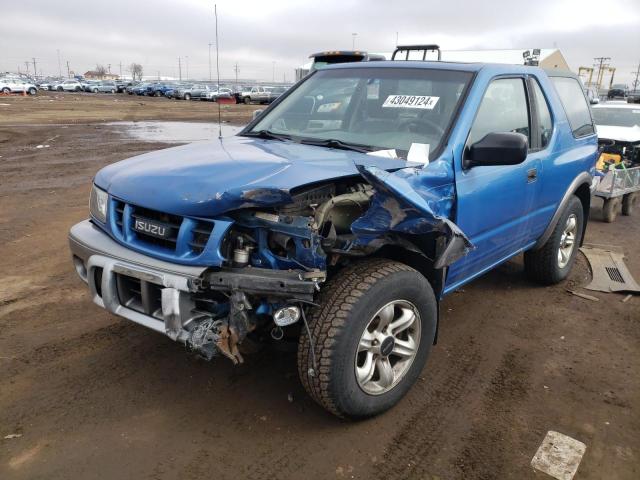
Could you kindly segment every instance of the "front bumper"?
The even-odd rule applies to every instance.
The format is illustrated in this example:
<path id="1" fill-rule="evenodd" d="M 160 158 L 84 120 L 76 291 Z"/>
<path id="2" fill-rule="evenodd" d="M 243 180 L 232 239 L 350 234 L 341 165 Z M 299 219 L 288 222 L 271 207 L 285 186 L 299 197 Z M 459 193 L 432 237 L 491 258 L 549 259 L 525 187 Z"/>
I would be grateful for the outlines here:
<path id="1" fill-rule="evenodd" d="M 207 267 L 193 267 L 174 264 L 143 255 L 128 249 L 117 243 L 87 220 L 73 226 L 69 234 L 69 243 L 77 273 L 89 286 L 93 302 L 111 312 L 159 332 L 164 333 L 175 340 L 182 340 L 181 335 L 196 316 L 190 311 L 194 309 L 192 294 L 195 290 L 195 284 Z M 139 280 L 139 302 L 121 301 L 123 287 L 121 285 L 122 278 Z"/>
<path id="2" fill-rule="evenodd" d="M 253 311 L 258 302 L 270 301 L 276 303 L 311 302 L 319 282 L 324 280 L 324 273 L 274 270 L 258 268 L 233 268 L 211 269 L 207 267 L 182 265 L 159 260 L 128 249 L 116 242 L 89 221 L 85 220 L 70 229 L 69 242 L 75 268 L 80 278 L 88 284 L 93 302 L 112 313 L 164 334 L 177 341 L 190 344 L 194 331 L 204 319 L 212 320 L 220 318 L 202 311 L 198 304 L 224 291 L 224 298 L 237 298 L 238 302 L 229 302 L 229 316 L 224 320 L 230 329 L 246 333 L 248 326 L 237 324 L 238 309 Z M 249 319 L 245 316 L 241 319 L 249 324 Z"/>

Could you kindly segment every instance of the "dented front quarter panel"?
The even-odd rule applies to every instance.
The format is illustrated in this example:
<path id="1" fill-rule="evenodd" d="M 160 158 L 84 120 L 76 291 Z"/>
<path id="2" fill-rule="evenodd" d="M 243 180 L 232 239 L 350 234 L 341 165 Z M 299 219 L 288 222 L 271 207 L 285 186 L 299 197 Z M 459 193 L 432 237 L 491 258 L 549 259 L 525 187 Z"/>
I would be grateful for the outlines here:
<path id="1" fill-rule="evenodd" d="M 445 156 L 421 168 L 407 168 L 393 172 L 389 172 L 373 166 L 358 166 L 359 171 L 365 180 L 376 189 L 369 210 L 352 224 L 352 231 L 357 237 L 357 244 L 365 246 L 388 232 L 417 235 L 433 232 L 443 234 L 447 240 L 446 245 L 435 260 L 436 269 L 449 265 L 468 253 L 474 247 L 462 230 L 450 219 L 455 205 L 455 177 L 451 159 Z"/>

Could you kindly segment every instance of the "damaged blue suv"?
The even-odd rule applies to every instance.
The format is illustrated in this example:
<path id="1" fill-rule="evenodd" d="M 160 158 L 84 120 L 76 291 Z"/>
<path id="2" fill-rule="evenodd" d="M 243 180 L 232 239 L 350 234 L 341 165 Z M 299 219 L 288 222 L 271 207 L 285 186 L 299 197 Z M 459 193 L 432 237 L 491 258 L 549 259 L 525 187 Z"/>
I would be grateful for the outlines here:
<path id="1" fill-rule="evenodd" d="M 363 418 L 381 413 L 398 402 L 418 378 L 436 338 L 441 298 L 523 251 L 526 272 L 533 280 L 547 285 L 562 281 L 568 275 L 585 232 L 598 143 L 581 82 L 570 74 L 548 74 L 536 67 L 415 61 L 383 61 L 333 65 L 313 72 L 264 111 L 237 135 L 144 154 L 103 168 L 96 174 L 90 197 L 90 219 L 72 227 L 69 239 L 75 270 L 88 285 L 94 302 L 108 311 L 166 335 L 208 360 L 221 355 L 239 364 L 251 343 L 283 338 L 297 341 L 299 376 L 308 394 L 329 411 L 344 418 Z"/>

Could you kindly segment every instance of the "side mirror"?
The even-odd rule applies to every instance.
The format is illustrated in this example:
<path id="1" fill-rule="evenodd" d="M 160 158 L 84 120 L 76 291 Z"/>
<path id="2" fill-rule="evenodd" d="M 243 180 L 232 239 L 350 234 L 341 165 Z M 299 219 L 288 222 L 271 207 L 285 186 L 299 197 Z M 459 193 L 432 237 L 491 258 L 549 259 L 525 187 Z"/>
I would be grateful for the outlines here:
<path id="1" fill-rule="evenodd" d="M 463 168 L 468 169 L 477 166 L 506 165 L 514 165 L 522 163 L 527 158 L 528 146 L 528 140 L 525 135 L 518 133 L 489 133 L 479 141 L 470 146 L 463 162 Z"/>

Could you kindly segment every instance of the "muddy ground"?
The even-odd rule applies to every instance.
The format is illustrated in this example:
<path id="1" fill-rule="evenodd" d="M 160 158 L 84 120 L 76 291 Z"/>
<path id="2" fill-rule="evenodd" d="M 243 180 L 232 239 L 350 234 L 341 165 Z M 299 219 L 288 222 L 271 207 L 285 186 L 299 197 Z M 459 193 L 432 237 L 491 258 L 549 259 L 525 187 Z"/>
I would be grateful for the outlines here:
<path id="1" fill-rule="evenodd" d="M 267 478 L 510 479 L 550 478 L 530 468 L 530 461 L 548 430 L 557 430 L 588 445 L 576 479 L 640 479 L 640 297 L 623 303 L 623 295 L 586 292 L 600 299 L 598 303 L 570 295 L 565 289 L 586 284 L 591 274 L 582 256 L 567 283 L 545 289 L 526 281 L 519 257 L 445 299 L 438 342 L 419 382 L 395 409 L 375 419 L 358 423 L 339 422 L 307 398 L 297 379 L 294 354 L 267 349 L 236 368 L 224 359 L 208 364 L 187 356 L 181 346 L 160 335 L 107 313 L 91 303 L 86 288 L 73 271 L 67 247 L 67 231 L 72 224 L 86 218 L 90 180 L 99 167 L 139 153 L 168 146 L 135 140 L 99 122 L 117 120 L 209 120 L 215 105 L 123 96 L 50 94 L 31 98 L 0 98 L 0 479 L 125 479 Z M 640 212 L 607 225 L 599 220 L 600 202 L 596 200 L 586 241 L 623 246 L 630 270 L 640 279 Z M 240 105 L 224 110 L 224 119 L 234 122 L 248 121 L 254 108 Z"/>

